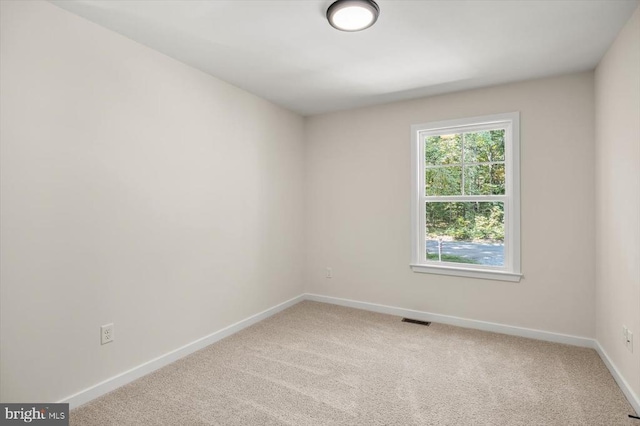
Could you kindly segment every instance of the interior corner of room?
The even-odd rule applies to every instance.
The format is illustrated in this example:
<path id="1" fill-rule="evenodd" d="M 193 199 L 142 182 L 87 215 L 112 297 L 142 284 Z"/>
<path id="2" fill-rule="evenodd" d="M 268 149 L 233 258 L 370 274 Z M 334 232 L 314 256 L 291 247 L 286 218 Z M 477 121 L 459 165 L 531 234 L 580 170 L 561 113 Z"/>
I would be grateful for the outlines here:
<path id="1" fill-rule="evenodd" d="M 253 23 L 269 4 L 317 21 L 328 41 L 326 51 L 307 52 L 290 72 L 264 86 L 264 92 L 247 88 L 258 75 L 277 74 L 268 61 L 287 63 L 287 46 L 265 41 L 249 64 L 224 36 L 214 42 L 197 36 L 206 23 L 196 19 L 192 32 L 168 26 L 169 18 L 193 18 L 174 1 L 155 16 L 142 17 L 145 8 L 125 10 L 126 2 L 0 1 L 0 264 L 0 402 L 62 402 L 76 408 L 233 335 L 239 344 L 261 336 L 252 325 L 274 334 L 280 317 L 302 322 L 307 308 L 315 326 L 335 327 L 356 340 L 362 336 L 338 319 L 379 328 L 381 340 L 395 336 L 395 326 L 374 313 L 434 322 L 430 330 L 452 357 L 461 356 L 452 342 L 489 341 L 511 354 L 511 336 L 535 339 L 524 345 L 533 353 L 554 342 L 581 348 L 577 356 L 603 363 L 611 376 L 588 378 L 593 381 L 614 379 L 635 413 L 640 413 L 640 346 L 633 347 L 633 334 L 640 335 L 640 12 L 637 1 L 618 2 L 620 24 L 603 45 L 599 61 L 565 72 L 502 80 L 498 70 L 475 88 L 472 64 L 428 39 L 424 44 L 440 62 L 458 70 L 446 78 L 434 65 L 434 81 L 421 87 L 405 87 L 391 70 L 401 67 L 407 79 L 417 78 L 403 58 L 388 45 L 378 46 L 393 66 L 370 67 L 365 59 L 343 74 L 335 63 L 323 71 L 341 81 L 332 88 L 320 86 L 319 61 L 340 44 L 357 58 L 362 45 L 339 37 L 374 37 L 411 2 L 378 1 L 380 17 L 374 26 L 354 35 L 338 31 L 323 20 L 329 2 L 223 2 L 197 2 L 215 14 L 233 13 L 248 19 L 236 28 L 241 37 L 255 36 Z M 450 274 L 412 272 L 412 209 L 411 174 L 412 124 L 519 112 L 519 239 L 520 269 L 515 280 L 503 281 L 489 264 L 485 279 L 464 273 L 467 264 Z M 348 414 L 353 407 L 337 400 L 354 392 L 348 371 L 341 373 L 342 394 L 317 394 Z M 215 76 L 203 69 L 219 66 L 211 50 L 229 63 L 228 74 Z M 407 17 L 406 44 L 419 51 L 421 44 L 410 38 L 418 18 Z M 316 102 L 301 99 L 304 78 L 318 78 L 318 88 L 303 86 Z M 288 20 L 289 29 L 308 36 L 314 26 Z M 610 9 L 604 0 L 589 10 L 591 22 Z M 453 28 L 429 19 L 445 39 Z M 575 51 L 552 53 L 578 56 L 585 46 L 574 39 Z M 487 48 L 495 63 L 511 59 Z M 442 12 L 457 2 L 430 2 Z M 364 360 L 378 360 L 370 351 L 359 346 Z M 397 389 L 405 391 L 415 384 L 405 377 Z M 127 27 L 128 19 L 146 21 L 145 26 Z M 541 27 L 539 43 L 552 36 Z M 538 11 L 548 2 L 527 2 Z M 497 333 L 473 337 L 468 330 Z M 567 354 L 554 346 L 555 361 Z M 164 52 L 156 46 L 165 30 Z M 581 3 L 560 1 L 558 9 Z M 322 371 L 319 365 L 306 365 L 307 371 Z M 364 311 L 361 318 L 346 308 Z M 302 416 L 288 419 L 306 424 Z M 388 92 L 371 89 L 382 84 Z"/>

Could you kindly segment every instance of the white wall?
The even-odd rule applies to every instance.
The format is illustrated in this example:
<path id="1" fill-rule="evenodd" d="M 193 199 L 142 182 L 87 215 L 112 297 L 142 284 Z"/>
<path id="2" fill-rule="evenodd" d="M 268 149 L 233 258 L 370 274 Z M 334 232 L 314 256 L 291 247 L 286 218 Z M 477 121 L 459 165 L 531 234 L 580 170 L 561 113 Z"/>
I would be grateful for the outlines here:
<path id="1" fill-rule="evenodd" d="M 1 401 L 55 401 L 302 293 L 303 119 L 298 116 L 45 2 L 1 2 L 1 237 Z M 114 321 L 116 342 L 100 347 L 99 326 Z"/>
<path id="2" fill-rule="evenodd" d="M 637 9 L 596 69 L 595 77 L 596 121 L 596 218 L 597 232 L 596 257 L 597 261 L 596 290 L 597 339 L 635 393 L 640 396 L 640 9 Z M 626 325 L 634 333 L 635 345 L 633 354 L 624 346 L 621 336 L 622 325 Z"/>
<path id="3" fill-rule="evenodd" d="M 306 120 L 307 220 L 305 225 L 308 250 L 306 272 L 307 291 L 319 294 L 593 338 L 595 333 L 594 282 L 594 129 L 593 72 L 577 74 L 500 86 L 311 117 Z M 513 111 L 521 111 L 521 169 L 522 269 L 525 279 L 516 283 L 413 273 L 410 269 L 410 124 Z M 333 268 L 333 279 L 324 278 L 325 265 Z"/>

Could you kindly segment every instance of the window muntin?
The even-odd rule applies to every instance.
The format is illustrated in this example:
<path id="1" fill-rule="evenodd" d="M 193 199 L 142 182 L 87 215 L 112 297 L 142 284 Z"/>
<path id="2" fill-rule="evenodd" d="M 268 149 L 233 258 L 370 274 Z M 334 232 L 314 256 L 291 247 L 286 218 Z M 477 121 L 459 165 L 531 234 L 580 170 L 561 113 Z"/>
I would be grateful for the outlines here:
<path id="1" fill-rule="evenodd" d="M 412 126 L 413 182 L 412 210 L 413 232 L 412 267 L 419 272 L 443 273 L 441 268 L 447 268 L 446 274 L 455 274 L 454 269 L 464 270 L 467 277 L 470 271 L 488 272 L 509 275 L 506 279 L 516 280 L 520 278 L 519 218 L 519 113 L 510 113 Z"/>
<path id="2" fill-rule="evenodd" d="M 425 165 L 425 191 L 427 196 L 460 195 L 505 195 L 505 177 L 504 142 L 505 128 L 448 135 L 424 135 Z"/>

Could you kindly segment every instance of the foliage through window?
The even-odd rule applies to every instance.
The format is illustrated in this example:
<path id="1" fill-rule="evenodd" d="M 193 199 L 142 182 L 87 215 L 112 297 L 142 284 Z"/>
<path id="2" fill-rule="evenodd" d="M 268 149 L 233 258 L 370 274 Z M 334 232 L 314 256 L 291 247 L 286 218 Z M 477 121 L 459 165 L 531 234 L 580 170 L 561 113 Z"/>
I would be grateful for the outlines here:
<path id="1" fill-rule="evenodd" d="M 493 276 L 479 275 L 484 277 L 515 280 L 519 279 L 519 117 L 519 113 L 512 113 L 412 126 L 413 182 L 413 234 L 412 267 L 419 272 L 430 272 L 455 274 L 454 268 L 464 269 L 468 277 L 470 270 L 492 272 Z"/>

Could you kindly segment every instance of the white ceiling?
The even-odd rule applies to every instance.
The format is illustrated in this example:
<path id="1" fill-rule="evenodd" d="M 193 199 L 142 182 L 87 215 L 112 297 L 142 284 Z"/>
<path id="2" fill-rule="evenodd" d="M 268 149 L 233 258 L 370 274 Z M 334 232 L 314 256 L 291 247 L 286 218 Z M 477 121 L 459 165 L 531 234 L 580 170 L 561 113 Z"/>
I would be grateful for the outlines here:
<path id="1" fill-rule="evenodd" d="M 639 0 L 533 1 L 518 0 L 492 1 L 476 0 L 460 1 L 378 0 L 381 11 L 378 23 L 363 32 L 347 33 L 335 30 L 326 22 L 325 13 L 332 0 L 269 0 L 199 1 L 141 0 L 99 1 L 89 0 L 69 1 L 51 0 L 52 3 L 181 61 L 303 115 L 307 115 L 552 75 L 593 69 L 637 6 Z"/>

